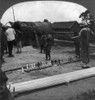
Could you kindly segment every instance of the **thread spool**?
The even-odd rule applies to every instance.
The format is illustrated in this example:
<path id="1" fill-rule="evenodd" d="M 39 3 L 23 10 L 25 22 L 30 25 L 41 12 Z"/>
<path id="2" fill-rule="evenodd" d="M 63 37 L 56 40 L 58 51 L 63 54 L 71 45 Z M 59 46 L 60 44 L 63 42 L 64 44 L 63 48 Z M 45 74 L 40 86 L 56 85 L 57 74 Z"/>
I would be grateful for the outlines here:
<path id="1" fill-rule="evenodd" d="M 70 56 L 68 59 L 68 62 L 70 62 Z"/>
<path id="2" fill-rule="evenodd" d="M 39 69 L 40 67 L 40 63 L 38 61 L 37 65 Z"/>
<path id="3" fill-rule="evenodd" d="M 15 87 L 13 87 L 13 94 L 15 94 Z"/>
<path id="4" fill-rule="evenodd" d="M 29 68 L 29 65 L 27 63 L 26 65 L 26 70 L 30 69 Z"/>
<path id="5" fill-rule="evenodd" d="M 58 63 L 60 66 L 60 59 L 58 59 Z"/>
<path id="6" fill-rule="evenodd" d="M 8 83 L 9 85 L 8 89 L 10 90 L 11 86 L 11 83 L 10 82 Z"/>
<path id="7" fill-rule="evenodd" d="M 42 64 L 41 68 L 44 68 L 44 62 L 42 62 Z"/>
<path id="8" fill-rule="evenodd" d="M 49 61 L 48 64 L 48 66 L 51 66 L 51 61 Z"/>
<path id="9" fill-rule="evenodd" d="M 35 66 L 38 70 L 38 65 L 39 64 L 35 63 Z"/>
<path id="10" fill-rule="evenodd" d="M 33 65 L 32 65 L 34 69 L 37 69 L 34 63 Z"/>
<path id="11" fill-rule="evenodd" d="M 24 68 L 22 66 L 22 72 L 24 72 Z"/>
<path id="12" fill-rule="evenodd" d="M 66 59 L 60 59 L 60 64 L 63 64 L 65 60 Z"/>
<path id="13" fill-rule="evenodd" d="M 33 64 L 31 64 L 32 70 L 36 69 L 35 68 Z"/>
<path id="14" fill-rule="evenodd" d="M 53 67 L 54 63 L 53 60 L 51 60 L 51 64 Z"/>
<path id="15" fill-rule="evenodd" d="M 31 65 L 30 63 L 28 66 L 28 67 L 30 71 L 32 70 Z"/>
<path id="16" fill-rule="evenodd" d="M 67 59 L 66 57 L 66 64 L 69 60 L 68 57 Z"/>

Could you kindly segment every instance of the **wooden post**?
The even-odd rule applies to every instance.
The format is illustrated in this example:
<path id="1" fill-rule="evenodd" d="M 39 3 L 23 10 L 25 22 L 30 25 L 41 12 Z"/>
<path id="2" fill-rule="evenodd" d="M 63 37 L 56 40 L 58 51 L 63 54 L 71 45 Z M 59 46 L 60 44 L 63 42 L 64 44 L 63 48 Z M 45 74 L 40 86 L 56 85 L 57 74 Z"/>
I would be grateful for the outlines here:
<path id="1" fill-rule="evenodd" d="M 1 29 L 2 25 L 0 21 L 0 73 L 1 71 L 2 66 L 1 61 L 1 32 L 2 30 Z"/>
<path id="2" fill-rule="evenodd" d="M 36 40 L 38 47 L 39 49 L 40 47 L 39 40 L 37 34 L 35 33 Z"/>

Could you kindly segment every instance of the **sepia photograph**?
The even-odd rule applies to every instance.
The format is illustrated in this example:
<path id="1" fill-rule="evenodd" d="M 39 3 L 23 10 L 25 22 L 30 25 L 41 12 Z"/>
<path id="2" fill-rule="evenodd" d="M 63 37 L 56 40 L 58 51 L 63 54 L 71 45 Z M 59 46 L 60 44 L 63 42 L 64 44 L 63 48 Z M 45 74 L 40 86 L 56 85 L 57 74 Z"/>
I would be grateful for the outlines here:
<path id="1" fill-rule="evenodd" d="M 0 0 L 0 100 L 95 100 L 95 49 L 95 0 Z"/>

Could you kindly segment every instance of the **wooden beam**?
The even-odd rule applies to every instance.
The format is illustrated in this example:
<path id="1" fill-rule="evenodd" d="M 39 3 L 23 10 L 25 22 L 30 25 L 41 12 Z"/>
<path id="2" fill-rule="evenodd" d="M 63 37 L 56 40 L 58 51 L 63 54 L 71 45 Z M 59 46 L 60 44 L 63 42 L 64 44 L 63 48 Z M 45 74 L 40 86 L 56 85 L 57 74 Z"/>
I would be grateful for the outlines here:
<path id="1" fill-rule="evenodd" d="M 2 67 L 1 61 L 2 63 L 1 58 L 1 36 L 2 28 L 1 30 L 2 25 L 0 21 L 0 72 Z"/>
<path id="2" fill-rule="evenodd" d="M 54 86 L 55 85 L 68 83 L 74 81 L 85 78 L 90 77 L 95 75 L 95 67 L 91 68 L 85 69 L 84 70 L 80 70 L 72 72 L 61 74 L 48 77 L 37 79 L 25 82 L 18 83 L 12 84 L 11 83 L 10 90 L 12 93 L 14 89 L 15 87 L 15 92 L 19 93 L 23 92 L 30 91 L 37 89 L 46 88 L 44 87 Z M 9 88 L 9 85 L 8 86 Z"/>

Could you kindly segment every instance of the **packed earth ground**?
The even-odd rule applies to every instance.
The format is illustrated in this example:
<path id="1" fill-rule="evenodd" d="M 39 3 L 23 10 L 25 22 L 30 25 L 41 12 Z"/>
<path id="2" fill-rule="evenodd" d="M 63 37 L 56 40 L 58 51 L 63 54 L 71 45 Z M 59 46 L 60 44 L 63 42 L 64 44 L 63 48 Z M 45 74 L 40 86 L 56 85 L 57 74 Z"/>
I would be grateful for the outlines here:
<path id="1" fill-rule="evenodd" d="M 88 78 L 74 82 L 68 84 L 56 86 L 44 89 L 21 94 L 16 97 L 15 100 L 95 100 L 95 76 Z M 24 72 L 20 71 L 22 70 L 16 71 L 12 71 L 6 72 L 7 75 L 9 79 L 8 83 L 9 82 L 14 83 L 26 81 L 32 80 L 49 76 L 51 76 L 55 75 L 69 72 L 82 69 L 81 65 L 81 61 L 79 61 L 77 62 L 69 63 L 58 66 L 55 66 L 44 69 L 32 71 L 28 73 Z M 22 52 L 21 54 L 17 54 L 16 51 L 16 47 L 14 47 L 13 53 L 15 57 L 11 58 L 7 57 L 7 54 L 5 54 L 5 62 L 2 67 L 3 71 L 9 70 L 12 69 L 19 68 L 25 64 L 30 63 L 34 63 L 40 61 L 45 61 L 45 54 L 43 53 L 39 53 L 40 50 L 31 46 L 27 46 L 22 48 Z M 66 58 L 71 56 L 75 57 L 74 46 L 53 46 L 51 52 L 51 59 L 59 59 Z M 91 67 L 95 67 L 95 45 L 90 44 L 90 63 Z"/>

